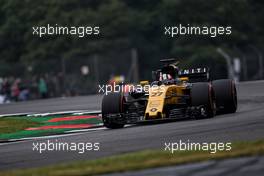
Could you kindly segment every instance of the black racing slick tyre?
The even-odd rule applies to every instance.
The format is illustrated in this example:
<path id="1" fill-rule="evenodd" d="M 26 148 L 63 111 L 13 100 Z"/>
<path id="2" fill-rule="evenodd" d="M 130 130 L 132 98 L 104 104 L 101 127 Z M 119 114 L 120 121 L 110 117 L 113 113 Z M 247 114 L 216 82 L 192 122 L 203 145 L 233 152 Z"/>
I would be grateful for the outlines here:
<path id="1" fill-rule="evenodd" d="M 102 102 L 102 119 L 105 127 L 113 129 L 121 128 L 125 125 L 123 120 L 119 120 L 122 119 L 123 107 L 123 100 L 124 102 L 123 94 L 121 93 L 116 93 L 112 92 L 104 96 Z M 119 118 L 112 118 L 111 115 L 117 116 Z"/>
<path id="2" fill-rule="evenodd" d="M 211 85 L 211 84 L 203 82 L 200 83 L 193 83 L 191 90 L 191 105 L 196 108 L 199 107 L 201 108 L 199 108 L 201 112 L 195 115 L 196 120 L 197 119 L 206 118 L 210 118 L 215 116 L 216 112 L 216 107 L 215 102 L 214 91 Z"/>
<path id="3" fill-rule="evenodd" d="M 229 79 L 224 79 L 220 80 L 217 80 L 212 82 L 213 87 L 215 92 L 216 100 L 216 105 L 219 113 L 235 113 L 237 109 L 237 93 L 235 84 L 233 80 Z"/>

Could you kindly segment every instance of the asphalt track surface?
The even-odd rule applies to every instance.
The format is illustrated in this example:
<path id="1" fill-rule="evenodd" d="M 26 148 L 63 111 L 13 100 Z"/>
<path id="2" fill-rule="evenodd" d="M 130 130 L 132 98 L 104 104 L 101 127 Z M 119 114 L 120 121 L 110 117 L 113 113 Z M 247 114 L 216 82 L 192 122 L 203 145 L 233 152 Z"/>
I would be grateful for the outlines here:
<path id="1" fill-rule="evenodd" d="M 264 139 L 264 81 L 250 82 L 241 83 L 237 86 L 238 90 L 239 106 L 237 113 L 233 114 L 220 115 L 211 119 L 197 120 L 183 120 L 174 122 L 150 125 L 137 125 L 115 130 L 102 129 L 100 130 L 72 134 L 65 136 L 57 136 L 53 138 L 49 138 L 50 141 L 56 142 L 56 141 L 69 143 L 73 142 L 78 143 L 89 142 L 100 143 L 100 151 L 87 151 L 83 154 L 78 154 L 77 152 L 47 151 L 41 154 L 32 150 L 33 143 L 47 142 L 48 139 L 41 139 L 29 140 L 4 144 L 0 144 L 0 170 L 8 170 L 16 168 L 28 168 L 70 162 L 78 160 L 87 160 L 146 149 L 159 149 L 163 150 L 165 146 L 164 142 L 180 142 L 178 140 L 196 142 L 214 142 L 247 141 L 259 139 Z M 6 113 L 44 112 L 71 110 L 99 110 L 102 96 L 86 96 L 84 97 L 79 97 L 60 99 L 52 99 L 46 100 L 4 105 L 0 105 L 0 110 L 1 114 Z"/>

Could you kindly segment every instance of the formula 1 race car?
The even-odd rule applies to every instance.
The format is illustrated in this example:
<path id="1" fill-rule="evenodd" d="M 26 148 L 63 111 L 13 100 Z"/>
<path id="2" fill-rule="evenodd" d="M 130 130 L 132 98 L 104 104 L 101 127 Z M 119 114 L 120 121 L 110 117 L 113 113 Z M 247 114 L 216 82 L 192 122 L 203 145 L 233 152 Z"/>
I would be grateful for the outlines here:
<path id="1" fill-rule="evenodd" d="M 210 118 L 216 115 L 216 113 L 235 113 L 237 109 L 237 96 L 235 83 L 229 79 L 224 79 L 212 81 L 210 79 L 209 68 L 202 68 L 179 70 L 177 66 L 178 62 L 173 59 L 167 59 L 165 60 L 161 60 L 164 64 L 162 68 L 153 72 L 153 78 L 154 80 L 149 86 L 148 81 L 144 81 L 129 91 L 111 92 L 103 97 L 102 104 L 102 118 L 104 125 L 108 128 L 122 128 L 126 124 L 152 121 L 167 120 L 181 118 L 194 118 L 198 119 L 205 118 Z M 145 90 L 142 86 L 147 87 Z M 142 87 L 139 90 L 138 87 Z"/>

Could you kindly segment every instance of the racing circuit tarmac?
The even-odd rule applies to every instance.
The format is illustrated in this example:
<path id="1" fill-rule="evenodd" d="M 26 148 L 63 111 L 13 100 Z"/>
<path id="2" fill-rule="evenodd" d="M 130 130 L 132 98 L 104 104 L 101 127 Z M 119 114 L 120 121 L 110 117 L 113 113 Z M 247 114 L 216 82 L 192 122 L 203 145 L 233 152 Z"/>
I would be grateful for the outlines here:
<path id="1" fill-rule="evenodd" d="M 249 82 L 241 83 L 237 86 L 238 90 L 239 105 L 237 113 L 217 116 L 211 119 L 197 120 L 183 120 L 174 122 L 150 125 L 138 125 L 116 130 L 101 129 L 96 131 L 92 131 L 80 133 L 76 133 L 53 138 L 49 138 L 52 142 L 56 139 L 61 142 L 100 142 L 100 151 L 85 152 L 84 154 L 78 154 L 75 152 L 53 152 L 51 151 L 40 154 L 36 151 L 32 151 L 32 143 L 47 141 L 47 139 L 41 139 L 29 140 L 4 144 L 0 144 L 0 170 L 7 170 L 17 168 L 26 168 L 69 162 L 77 160 L 92 159 L 146 149 L 164 149 L 164 142 L 177 142 L 180 140 L 185 141 L 189 140 L 192 142 L 218 142 L 241 141 L 247 141 L 259 139 L 264 139 L 264 81 L 259 81 L 255 82 Z M 101 96 L 92 96 L 76 97 L 72 98 L 41 100 L 14 104 L 0 105 L 0 110 L 1 114 L 10 113 L 40 112 L 47 112 L 71 110 L 100 110 Z"/>

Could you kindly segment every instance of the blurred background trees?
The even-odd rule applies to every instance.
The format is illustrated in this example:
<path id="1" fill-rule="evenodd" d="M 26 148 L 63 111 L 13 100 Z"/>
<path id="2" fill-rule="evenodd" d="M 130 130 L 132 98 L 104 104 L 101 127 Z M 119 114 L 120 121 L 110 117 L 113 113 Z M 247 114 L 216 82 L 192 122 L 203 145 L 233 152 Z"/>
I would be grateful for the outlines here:
<path id="1" fill-rule="evenodd" d="M 28 78 L 45 75 L 57 76 L 61 83 L 61 89 L 74 89 L 81 94 L 92 93 L 96 92 L 96 83 L 105 83 L 113 75 L 122 74 L 129 78 L 129 70 L 131 66 L 131 49 L 136 48 L 138 57 L 139 79 L 151 79 L 151 70 L 158 68 L 160 59 L 173 57 L 179 58 L 182 67 L 206 66 L 211 67 L 214 79 L 227 77 L 227 67 L 222 55 L 217 52 L 217 48 L 221 48 L 233 58 L 238 57 L 242 61 L 242 69 L 241 80 L 262 79 L 264 75 L 258 73 L 259 63 L 259 57 L 263 54 L 264 30 L 263 18 L 264 12 L 264 2 L 251 0 L 213 0 L 209 1 L 203 0 L 108 0 L 101 1 L 87 0 L 66 0 L 62 1 L 52 0 L 39 1 L 33 0 L 0 0 L 0 77 L 15 77 Z M 206 36 L 181 36 L 173 38 L 164 35 L 164 26 L 174 26 L 180 24 L 188 24 L 196 26 L 232 26 L 232 35 L 213 38 Z M 67 35 L 37 37 L 32 34 L 32 26 L 47 26 L 47 24 L 65 26 L 100 26 L 100 35 L 81 38 Z M 83 75 L 80 70 L 82 66 L 88 66 L 89 74 Z"/>

